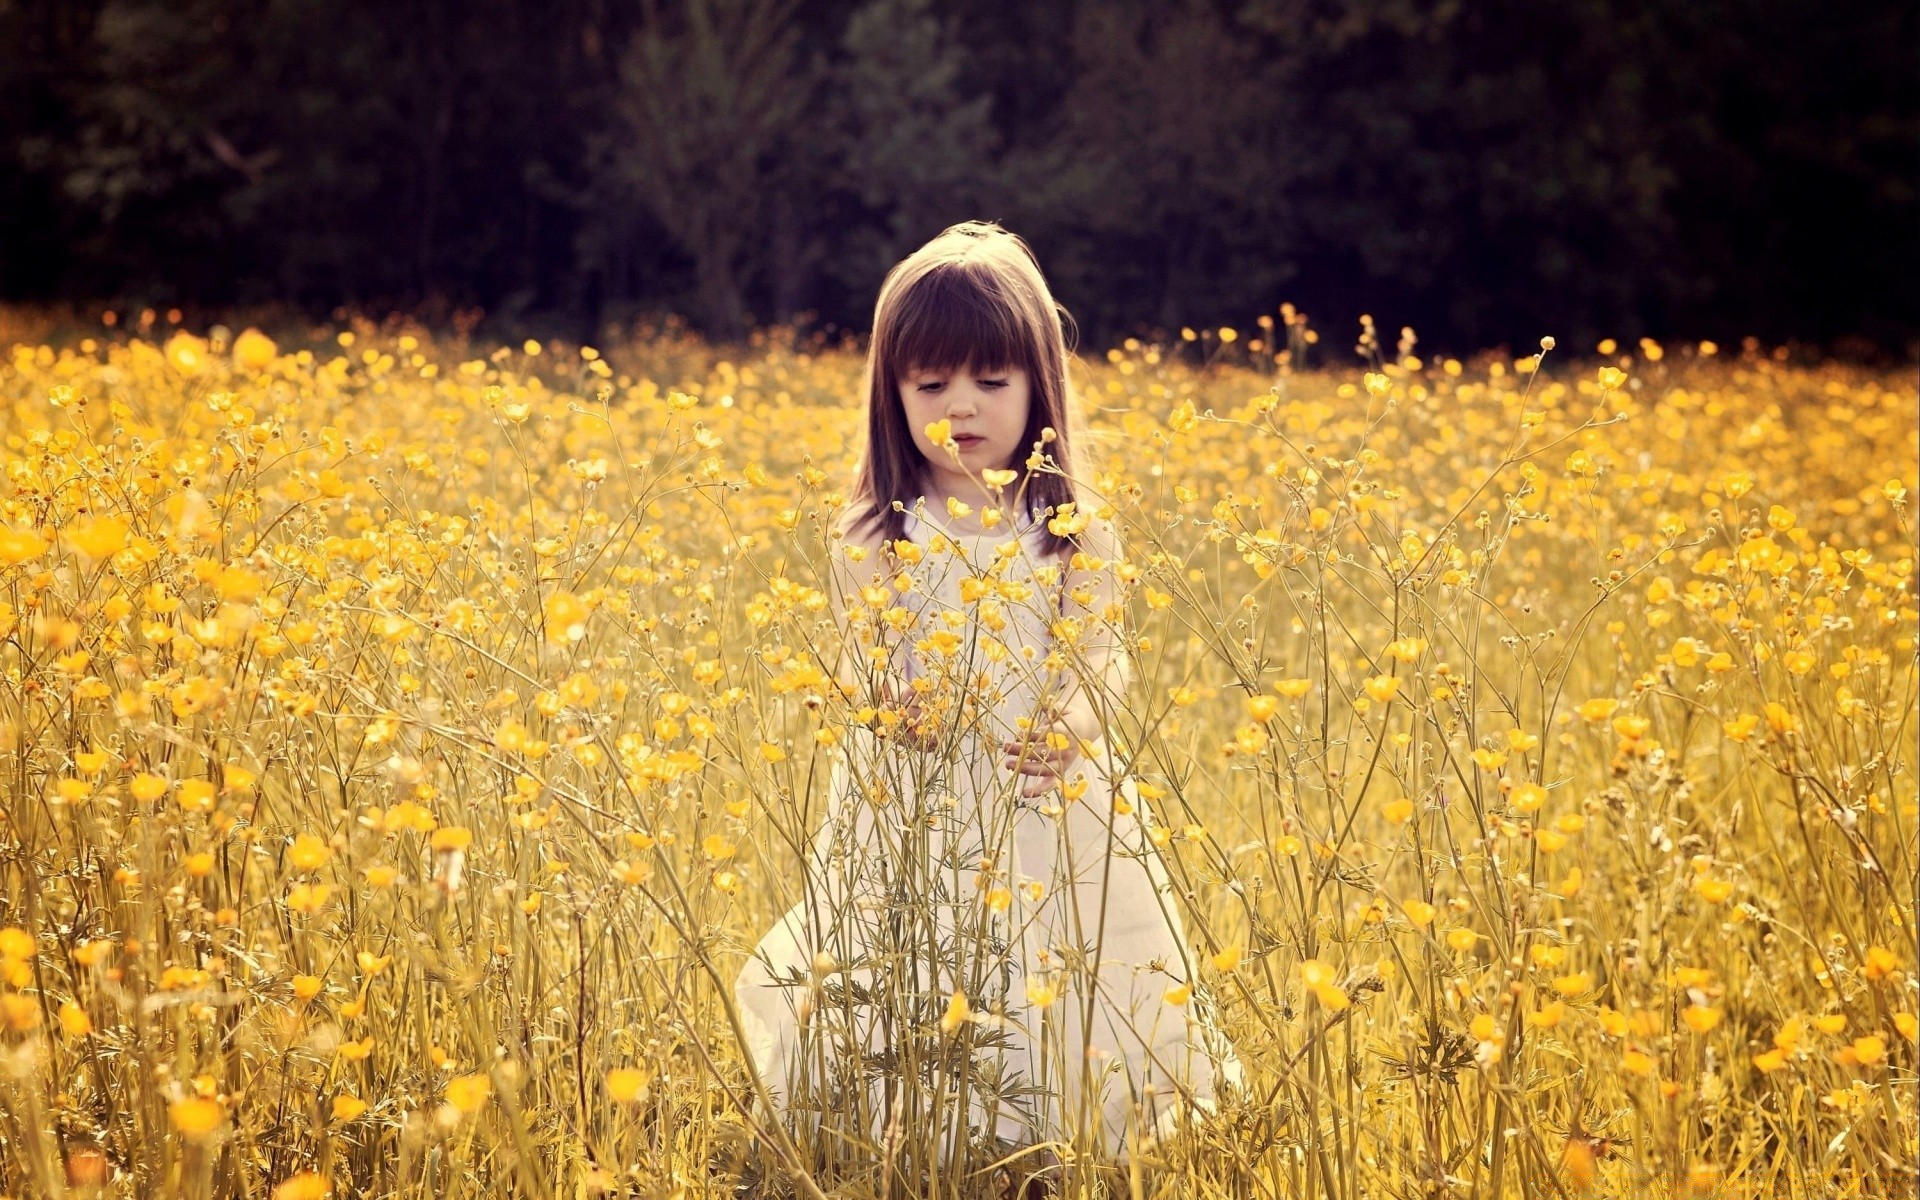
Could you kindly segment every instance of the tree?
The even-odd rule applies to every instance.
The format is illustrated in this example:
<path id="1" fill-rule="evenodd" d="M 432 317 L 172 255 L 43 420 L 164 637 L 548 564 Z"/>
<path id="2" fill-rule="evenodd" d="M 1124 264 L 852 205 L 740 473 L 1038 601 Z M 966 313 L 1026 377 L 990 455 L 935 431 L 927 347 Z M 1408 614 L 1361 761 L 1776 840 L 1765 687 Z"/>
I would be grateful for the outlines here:
<path id="1" fill-rule="evenodd" d="M 929 0 L 872 0 L 852 14 L 842 39 L 843 56 L 833 71 L 826 123 L 832 137 L 833 183 L 849 196 L 858 218 L 842 234 L 828 270 L 857 297 L 870 301 L 887 269 L 950 224 L 987 215 L 982 209 L 1001 198 L 996 172 L 997 138 L 991 122 L 991 97 L 964 93 L 965 52 L 951 21 L 938 18 Z"/>
<path id="2" fill-rule="evenodd" d="M 1044 136 L 1016 149 L 1009 164 L 1019 221 L 1050 254 L 1051 267 L 1063 276 L 1062 293 L 1107 330 L 1125 321 L 1157 320 L 1163 327 L 1249 315 L 1270 305 L 1273 291 L 1291 273 L 1289 215 L 1279 202 L 1298 167 L 1290 148 L 1294 106 L 1283 64 L 1262 58 L 1257 41 L 1205 0 L 1184 0 L 1174 5 L 1083 0 L 1075 13 L 1071 84 Z"/>
<path id="3" fill-rule="evenodd" d="M 621 61 L 617 108 L 626 138 L 613 142 L 612 161 L 621 179 L 694 263 L 699 304 L 713 333 L 737 338 L 750 322 L 745 293 L 751 253 L 760 250 L 773 160 L 804 114 L 818 81 L 796 61 L 791 0 L 684 0 L 672 20 L 651 9 Z"/>

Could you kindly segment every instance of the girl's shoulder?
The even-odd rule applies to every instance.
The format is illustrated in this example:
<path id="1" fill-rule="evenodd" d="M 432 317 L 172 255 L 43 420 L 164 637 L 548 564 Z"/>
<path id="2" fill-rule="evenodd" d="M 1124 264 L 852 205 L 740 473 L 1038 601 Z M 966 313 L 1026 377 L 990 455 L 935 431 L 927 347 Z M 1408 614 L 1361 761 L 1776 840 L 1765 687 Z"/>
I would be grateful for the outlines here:
<path id="1" fill-rule="evenodd" d="M 1086 524 L 1073 538 L 1078 550 L 1090 558 L 1103 561 L 1110 566 L 1124 558 L 1124 545 L 1115 520 L 1098 515 L 1098 508 L 1093 505 L 1081 503 L 1076 506 L 1087 518 Z M 1073 549 L 1066 551 L 1066 558 L 1072 558 Z"/>

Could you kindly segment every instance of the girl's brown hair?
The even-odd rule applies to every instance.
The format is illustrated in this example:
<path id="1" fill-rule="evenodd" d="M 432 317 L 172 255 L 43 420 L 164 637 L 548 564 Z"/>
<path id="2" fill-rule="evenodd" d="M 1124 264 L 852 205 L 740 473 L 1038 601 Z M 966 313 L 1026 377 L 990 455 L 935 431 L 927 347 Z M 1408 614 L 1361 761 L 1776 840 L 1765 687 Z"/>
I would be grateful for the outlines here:
<path id="1" fill-rule="evenodd" d="M 1079 498 L 1073 480 L 1074 417 L 1068 367 L 1070 317 L 1054 300 L 1032 251 L 1020 237 L 991 222 L 968 222 L 952 226 L 891 269 L 880 288 L 868 351 L 864 401 L 866 438 L 842 531 L 875 529 L 892 541 L 905 537 L 905 514 L 892 506 L 910 507 L 922 492 L 925 463 L 912 439 L 898 395 L 900 380 L 912 371 L 1023 369 L 1030 382 L 1030 409 L 1022 444 L 1040 455 L 1047 470 L 1032 470 L 1027 457 L 1011 464 L 1019 475 L 1008 491 L 1033 519 L 1043 519 Z M 1069 554 L 1076 538 L 1042 530 L 1042 545 L 1047 554 Z"/>

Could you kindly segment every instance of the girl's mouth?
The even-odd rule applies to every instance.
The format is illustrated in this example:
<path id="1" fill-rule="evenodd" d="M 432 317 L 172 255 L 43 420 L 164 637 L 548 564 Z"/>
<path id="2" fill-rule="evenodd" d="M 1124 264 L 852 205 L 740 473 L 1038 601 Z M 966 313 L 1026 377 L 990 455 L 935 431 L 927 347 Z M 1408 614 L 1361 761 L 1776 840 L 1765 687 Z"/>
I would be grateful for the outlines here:
<path id="1" fill-rule="evenodd" d="M 985 439 L 977 435 L 959 435 L 954 438 L 955 442 L 962 447 L 968 447 L 979 443 Z"/>

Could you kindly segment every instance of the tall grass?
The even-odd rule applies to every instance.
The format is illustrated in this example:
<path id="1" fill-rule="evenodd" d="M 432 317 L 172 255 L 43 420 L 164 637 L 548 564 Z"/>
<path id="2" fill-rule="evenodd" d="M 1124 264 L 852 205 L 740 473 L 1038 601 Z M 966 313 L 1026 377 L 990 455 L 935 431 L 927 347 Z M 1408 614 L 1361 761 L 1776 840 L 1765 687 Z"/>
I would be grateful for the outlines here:
<path id="1" fill-rule="evenodd" d="M 955 989 L 991 1019 L 987 980 L 895 970 L 881 1008 L 898 1121 L 856 1106 L 828 1122 L 770 1121 L 728 994 L 749 948 L 796 898 L 836 761 L 901 718 L 870 686 L 838 688 L 827 531 L 843 502 L 859 359 L 765 334 L 739 358 L 669 334 L 608 348 L 480 348 L 364 323 L 289 353 L 257 333 L 221 341 L 39 329 L 0 369 L 8 489 L 0 516 L 0 1027 L 0 1191 L 18 1195 L 232 1196 L 987 1195 L 1005 1151 L 955 1120 L 993 1020 L 947 1021 Z M 1292 371 L 1265 342 L 1222 334 L 1157 347 L 1132 343 L 1076 367 L 1092 432 L 1084 480 L 1124 539 L 1115 632 L 1130 644 L 1134 683 L 1110 701 L 1109 730 L 1193 941 L 1200 988 L 1164 1002 L 1214 1005 L 1246 1071 L 1246 1090 L 1114 1170 L 1062 1137 L 1067 1194 L 1131 1196 L 1889 1196 L 1915 1187 L 1915 544 L 1909 499 L 1919 447 L 1911 378 L 1697 347 L 1421 363 L 1405 347 L 1363 370 Z M 981 897 L 950 895 L 945 922 L 919 887 L 898 934 L 932 950 L 885 961 L 990 965 Z M 893 837 L 882 874 L 932 885 L 939 848 Z M 836 959 L 800 983 L 844 1007 L 858 978 Z"/>

